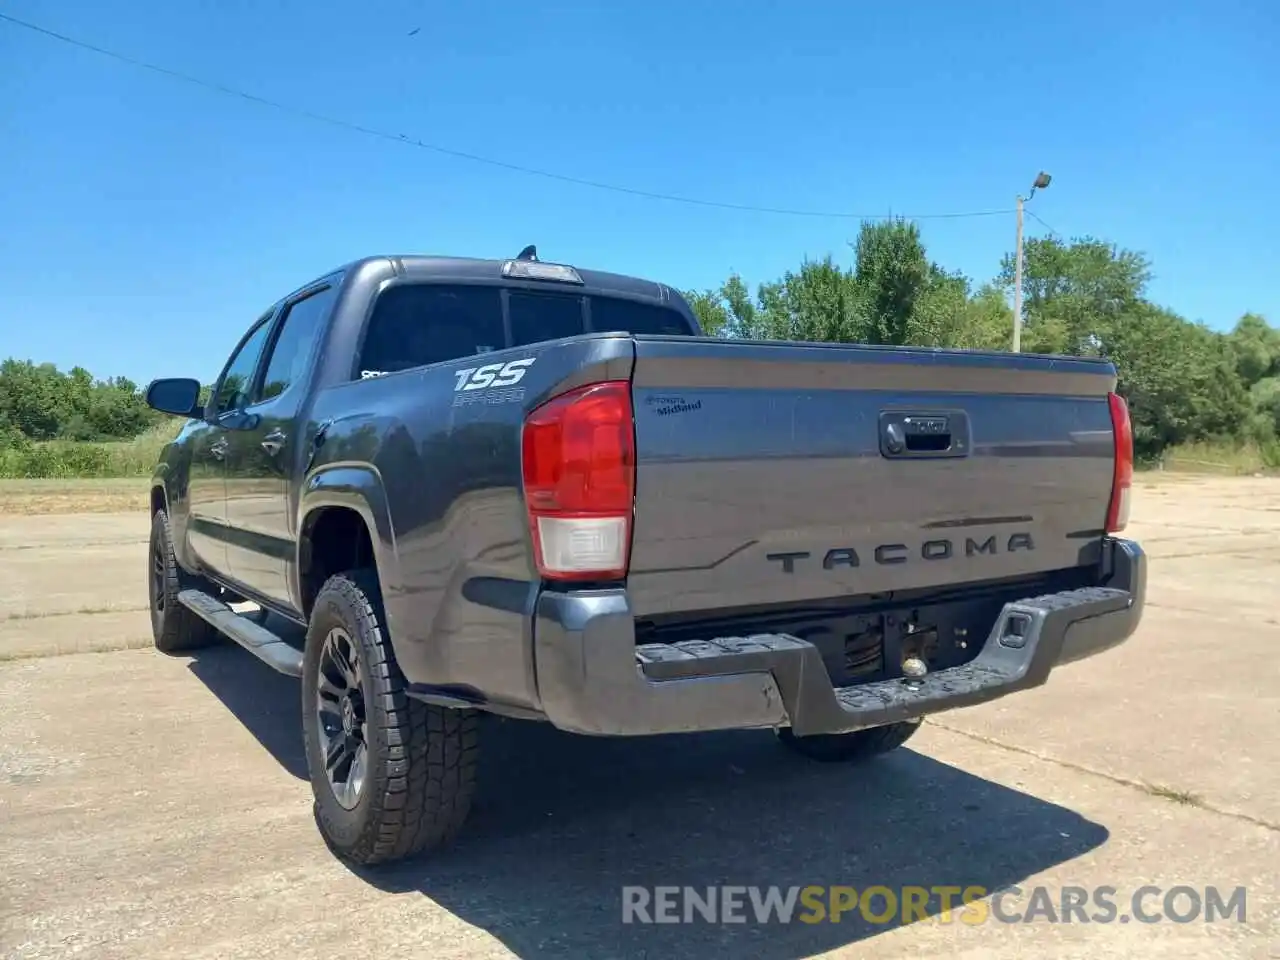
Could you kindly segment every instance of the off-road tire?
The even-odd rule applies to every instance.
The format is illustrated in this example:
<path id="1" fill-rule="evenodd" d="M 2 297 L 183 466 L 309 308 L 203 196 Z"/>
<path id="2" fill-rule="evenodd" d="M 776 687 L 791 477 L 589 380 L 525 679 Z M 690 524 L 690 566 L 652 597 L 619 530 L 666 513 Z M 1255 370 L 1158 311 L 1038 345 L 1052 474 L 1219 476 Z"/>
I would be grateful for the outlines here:
<path id="1" fill-rule="evenodd" d="M 333 853 L 354 864 L 366 866 L 409 858 L 442 847 L 454 838 L 468 815 L 476 782 L 479 716 L 476 711 L 450 709 L 424 703 L 406 696 L 407 683 L 396 661 L 387 631 L 377 578 L 370 570 L 334 574 L 322 587 L 313 606 L 306 640 L 302 689 L 303 722 L 307 763 L 313 791 L 315 820 L 322 836 Z M 352 810 L 339 802 L 326 770 L 319 716 L 319 672 L 326 639 L 335 626 L 345 632 L 360 663 L 358 673 L 362 703 L 366 770 L 363 785 Z"/>
<path id="2" fill-rule="evenodd" d="M 184 653 L 221 642 L 222 636 L 213 626 L 179 603 L 178 594 L 192 579 L 177 563 L 173 546 L 170 527 L 166 512 L 162 509 L 153 515 L 148 554 L 148 589 L 154 644 L 158 651 L 168 654 Z"/>
<path id="3" fill-rule="evenodd" d="M 816 735 L 804 737 L 795 736 L 790 729 L 785 728 L 778 731 L 778 739 L 790 749 L 808 758 L 824 762 L 860 762 L 885 754 L 903 745 L 923 725 L 921 720 L 913 720 L 842 734 Z"/>

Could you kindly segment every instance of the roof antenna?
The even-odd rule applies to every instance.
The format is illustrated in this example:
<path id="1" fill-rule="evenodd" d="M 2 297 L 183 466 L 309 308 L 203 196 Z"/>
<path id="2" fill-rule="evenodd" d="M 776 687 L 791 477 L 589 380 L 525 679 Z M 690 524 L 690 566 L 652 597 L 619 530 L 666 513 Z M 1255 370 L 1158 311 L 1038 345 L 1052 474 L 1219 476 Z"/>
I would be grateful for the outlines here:
<path id="1" fill-rule="evenodd" d="M 537 255 L 536 246 L 532 244 L 527 246 L 521 251 L 516 259 L 518 260 L 537 261 Z"/>

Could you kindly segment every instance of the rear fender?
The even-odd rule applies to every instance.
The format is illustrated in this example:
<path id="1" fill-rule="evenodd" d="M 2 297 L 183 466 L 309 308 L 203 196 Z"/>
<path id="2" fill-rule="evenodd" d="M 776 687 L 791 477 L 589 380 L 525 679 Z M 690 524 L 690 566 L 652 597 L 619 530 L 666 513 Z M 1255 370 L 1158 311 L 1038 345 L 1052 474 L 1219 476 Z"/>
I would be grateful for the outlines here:
<path id="1" fill-rule="evenodd" d="M 334 464 L 322 467 L 305 480 L 299 499 L 298 516 L 298 554 L 296 558 L 292 588 L 300 607 L 303 594 L 301 582 L 303 538 L 301 534 L 306 529 L 308 517 L 323 508 L 340 507 L 352 510 L 362 517 L 370 536 L 377 573 L 382 590 L 391 634 L 395 635 L 395 624 L 391 622 L 393 604 L 387 602 L 401 590 L 401 576 L 393 525 L 382 480 L 375 467 L 367 464 Z"/>

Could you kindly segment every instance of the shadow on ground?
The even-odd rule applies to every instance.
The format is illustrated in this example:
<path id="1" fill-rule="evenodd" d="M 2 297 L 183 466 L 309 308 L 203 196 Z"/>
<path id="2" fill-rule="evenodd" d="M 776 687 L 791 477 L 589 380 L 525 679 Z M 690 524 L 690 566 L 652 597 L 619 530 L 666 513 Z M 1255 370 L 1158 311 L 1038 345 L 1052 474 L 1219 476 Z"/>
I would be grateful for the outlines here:
<path id="1" fill-rule="evenodd" d="M 278 673 L 232 642 L 225 642 L 197 651 L 188 665 L 189 669 L 256 738 L 290 774 L 304 780 L 308 777 L 301 730 L 301 693 L 299 680 Z M 273 621 L 267 626 L 276 630 L 279 625 Z"/>
<path id="2" fill-rule="evenodd" d="M 861 768 L 813 763 L 789 754 L 768 733 L 750 732 L 627 740 L 594 739 L 563 734 L 546 725 L 489 719 L 483 733 L 480 794 L 464 834 L 451 849 L 426 859 L 358 873 L 367 883 L 392 893 L 418 892 L 472 925 L 487 931 L 520 957 L 747 957 L 794 960 L 872 937 L 902 923 L 901 911 L 888 922 L 871 923 L 855 911 L 834 922 L 757 923 L 748 901 L 745 923 L 623 924 L 623 886 L 847 886 L 1006 887 L 1100 846 L 1108 837 L 1106 829 L 1068 810 L 904 749 Z M 220 648 L 202 653 L 191 668 L 291 774 L 306 777 L 298 724 L 298 682 L 276 675 L 240 650 Z M 941 912 L 936 896 L 925 908 L 931 917 Z"/>

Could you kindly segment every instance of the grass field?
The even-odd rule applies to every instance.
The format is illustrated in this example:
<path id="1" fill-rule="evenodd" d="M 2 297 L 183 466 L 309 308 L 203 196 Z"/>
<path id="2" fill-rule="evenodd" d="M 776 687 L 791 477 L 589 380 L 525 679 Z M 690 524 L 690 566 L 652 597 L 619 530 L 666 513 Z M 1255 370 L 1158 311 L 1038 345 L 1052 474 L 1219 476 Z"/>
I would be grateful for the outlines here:
<path id="1" fill-rule="evenodd" d="M 176 435 L 182 422 L 172 418 L 161 423 L 132 440 L 108 442 L 47 441 L 0 449 L 0 479 L 79 479 L 145 477 L 150 475 L 164 446 Z"/>
<path id="2" fill-rule="evenodd" d="M 1255 445 L 1231 445 L 1219 443 L 1193 443 L 1171 448 L 1164 455 L 1164 469 L 1181 472 L 1204 473 L 1223 475 L 1250 475 L 1275 472 L 1280 465 L 1275 462 L 1275 450 L 1265 451 Z"/>
<path id="3" fill-rule="evenodd" d="M 181 427 L 177 421 L 167 421 L 131 441 L 107 443 L 78 443 L 59 441 L 33 444 L 24 449 L 0 450 L 0 514 L 97 513 L 147 509 L 149 478 L 161 451 Z M 1147 472 L 1241 476 L 1276 473 L 1267 456 L 1256 447 L 1221 444 L 1194 444 L 1168 450 L 1161 465 L 1149 467 Z"/>

